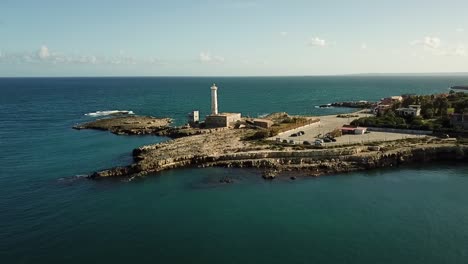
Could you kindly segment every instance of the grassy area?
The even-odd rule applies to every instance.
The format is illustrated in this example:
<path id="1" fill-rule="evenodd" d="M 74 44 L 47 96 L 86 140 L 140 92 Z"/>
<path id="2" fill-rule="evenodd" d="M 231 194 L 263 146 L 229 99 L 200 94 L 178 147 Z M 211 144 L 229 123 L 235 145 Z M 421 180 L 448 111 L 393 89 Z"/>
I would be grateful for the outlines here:
<path id="1" fill-rule="evenodd" d="M 399 129 L 427 130 L 437 130 L 446 127 L 450 126 L 450 122 L 447 118 L 429 119 L 425 119 L 421 117 L 408 117 L 404 118 L 398 116 L 393 112 L 388 111 L 385 115 L 379 116 L 365 117 L 357 119 L 351 122 L 351 125 L 357 126 L 372 127 L 392 128 Z"/>

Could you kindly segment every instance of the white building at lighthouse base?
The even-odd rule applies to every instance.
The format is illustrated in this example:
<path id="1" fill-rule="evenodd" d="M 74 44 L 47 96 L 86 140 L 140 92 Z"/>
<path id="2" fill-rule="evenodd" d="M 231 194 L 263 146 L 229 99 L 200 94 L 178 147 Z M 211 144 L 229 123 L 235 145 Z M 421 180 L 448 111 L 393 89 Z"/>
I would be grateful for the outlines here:
<path id="1" fill-rule="evenodd" d="M 205 120 L 205 124 L 206 128 L 210 128 L 229 127 L 233 127 L 237 123 L 236 122 L 241 120 L 241 113 L 220 113 L 216 115 L 208 115 Z"/>

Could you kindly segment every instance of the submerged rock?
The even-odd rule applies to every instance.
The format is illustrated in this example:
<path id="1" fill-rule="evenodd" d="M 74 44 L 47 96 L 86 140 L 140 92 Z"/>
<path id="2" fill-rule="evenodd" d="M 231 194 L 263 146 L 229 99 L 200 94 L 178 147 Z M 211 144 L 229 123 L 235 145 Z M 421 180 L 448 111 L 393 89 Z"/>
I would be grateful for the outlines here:
<path id="1" fill-rule="evenodd" d="M 228 177 L 224 177 L 219 180 L 220 183 L 224 183 L 229 184 L 234 183 L 234 180 L 232 178 Z"/>

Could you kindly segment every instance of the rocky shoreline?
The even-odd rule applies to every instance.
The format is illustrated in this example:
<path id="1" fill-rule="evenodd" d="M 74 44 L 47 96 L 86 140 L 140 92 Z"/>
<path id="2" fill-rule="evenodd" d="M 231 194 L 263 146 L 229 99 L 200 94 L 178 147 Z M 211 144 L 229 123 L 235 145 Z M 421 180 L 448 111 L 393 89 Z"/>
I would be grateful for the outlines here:
<path id="1" fill-rule="evenodd" d="M 90 129 L 108 131 L 114 134 L 121 135 L 148 135 L 163 136 L 173 138 L 178 138 L 211 133 L 222 131 L 227 128 L 217 128 L 205 129 L 185 127 L 173 127 L 169 125 L 172 124 L 172 119 L 168 118 L 160 118 L 149 116 L 126 116 L 122 117 L 111 117 L 99 119 L 89 122 L 75 125 L 72 128 L 77 130 Z"/>
<path id="2" fill-rule="evenodd" d="M 369 145 L 348 146 L 332 148 L 305 148 L 301 146 L 287 146 L 270 143 L 261 144 L 255 141 L 246 141 L 242 139 L 252 131 L 248 129 L 238 129 L 234 130 L 227 130 L 181 138 L 154 145 L 140 147 L 133 151 L 134 163 L 128 166 L 113 168 L 95 172 L 87 177 L 93 179 L 111 177 L 137 177 L 159 172 L 164 170 L 187 167 L 210 167 L 214 166 L 225 167 L 256 168 L 264 170 L 263 177 L 267 179 L 275 178 L 281 172 L 296 172 L 301 175 L 317 176 L 396 166 L 406 164 L 447 160 L 468 160 L 468 145 L 460 145 L 455 142 L 429 137 L 416 140 L 405 140 L 381 143 L 379 146 Z"/>
<path id="3" fill-rule="evenodd" d="M 258 128 L 247 127 L 236 129 L 225 128 L 205 129 L 182 127 L 170 127 L 172 120 L 168 118 L 158 118 L 146 116 L 126 116 L 100 119 L 73 127 L 77 129 L 93 129 L 106 130 L 119 135 L 145 135 L 149 134 L 174 138 L 162 143 L 140 147 L 133 150 L 134 163 L 127 166 L 112 168 L 94 172 L 87 177 L 93 179 L 113 177 L 137 177 L 159 172 L 165 170 L 187 167 L 210 167 L 215 166 L 226 167 L 255 168 L 263 170 L 263 178 L 268 179 L 274 179 L 279 173 L 292 172 L 299 175 L 316 176 L 395 166 L 406 164 L 444 160 L 468 160 L 468 145 L 459 144 L 456 140 L 447 140 L 430 137 L 364 144 L 323 147 L 284 144 L 273 141 L 247 140 L 258 132 Z"/>
<path id="4" fill-rule="evenodd" d="M 115 134 L 122 135 L 134 135 L 157 134 L 164 130 L 169 129 L 169 125 L 173 122 L 170 118 L 160 118 L 148 116 L 121 116 L 117 117 L 103 118 L 82 124 L 73 125 L 73 129 L 81 130 L 82 129 L 92 129 L 108 131 Z"/>

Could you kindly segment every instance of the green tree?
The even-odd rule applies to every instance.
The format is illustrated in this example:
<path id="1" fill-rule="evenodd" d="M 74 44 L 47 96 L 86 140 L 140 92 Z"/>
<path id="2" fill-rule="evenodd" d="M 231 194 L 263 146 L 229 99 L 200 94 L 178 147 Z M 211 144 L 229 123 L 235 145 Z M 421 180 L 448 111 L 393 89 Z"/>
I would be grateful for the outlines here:
<path id="1" fill-rule="evenodd" d="M 416 104 L 417 100 L 416 96 L 410 96 L 406 97 L 403 101 L 402 104 L 403 107 L 408 107 L 410 105 Z"/>
<path id="2" fill-rule="evenodd" d="M 427 119 L 432 119 L 434 116 L 434 112 L 433 108 L 425 108 L 421 110 L 423 117 Z"/>
<path id="3" fill-rule="evenodd" d="M 464 99 L 458 101 L 454 103 L 455 112 L 458 113 L 463 113 L 466 108 L 467 110 L 468 106 L 468 98 L 464 98 Z M 467 113 L 468 113 L 468 112 L 464 112 Z"/>
<path id="4" fill-rule="evenodd" d="M 445 97 L 437 97 L 434 102 L 434 105 L 437 111 L 437 115 L 439 116 L 443 116 L 447 115 L 447 110 L 450 106 L 449 100 Z"/>

